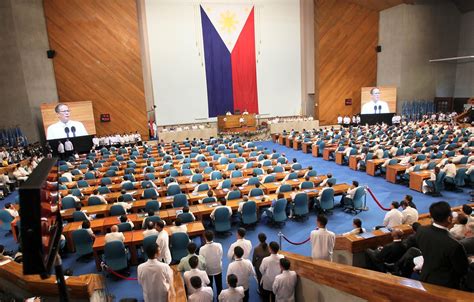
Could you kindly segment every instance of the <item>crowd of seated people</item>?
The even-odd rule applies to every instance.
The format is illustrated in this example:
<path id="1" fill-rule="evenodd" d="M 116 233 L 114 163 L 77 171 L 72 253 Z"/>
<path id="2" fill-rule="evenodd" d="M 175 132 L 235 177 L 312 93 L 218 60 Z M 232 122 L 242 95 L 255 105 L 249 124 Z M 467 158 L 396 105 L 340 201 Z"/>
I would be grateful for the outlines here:
<path id="1" fill-rule="evenodd" d="M 474 182 L 474 177 L 471 177 L 471 173 L 474 169 L 473 163 L 474 157 L 474 137 L 468 129 L 446 123 L 422 122 L 405 122 L 400 125 L 370 125 L 351 127 L 346 129 L 324 128 L 299 132 L 293 131 L 281 133 L 288 139 L 295 139 L 313 144 L 318 147 L 318 154 L 321 156 L 325 148 L 334 148 L 329 158 L 334 159 L 335 152 L 342 152 L 344 156 L 344 164 L 348 164 L 349 157 L 354 156 L 357 161 L 357 169 L 366 170 L 368 160 L 380 160 L 377 167 L 382 175 L 386 172 L 387 166 L 395 164 L 406 166 L 405 170 L 397 176 L 397 182 L 408 185 L 410 177 L 410 172 L 415 171 L 432 170 L 430 177 L 423 184 L 422 191 L 426 193 L 437 194 L 439 190 L 435 184 L 437 179 L 443 178 L 447 189 L 457 190 L 466 183 Z M 436 166 L 439 170 L 434 169 Z"/>
<path id="2" fill-rule="evenodd" d="M 5 167 L 12 164 L 16 164 L 26 159 L 31 158 L 37 159 L 43 156 L 43 151 L 41 146 L 38 142 L 34 144 L 31 144 L 25 147 L 21 146 L 15 147 L 0 147 L 0 167 Z"/>
<path id="3" fill-rule="evenodd" d="M 472 206 L 466 204 L 458 211 L 452 211 L 448 202 L 441 201 L 433 203 L 430 207 L 430 216 L 432 223 L 428 225 L 421 225 L 418 221 L 398 219 L 391 225 L 385 225 L 391 232 L 392 241 L 388 244 L 373 249 L 369 248 L 365 251 L 366 257 L 366 268 L 382 272 L 386 272 L 409 278 L 414 278 L 426 282 L 451 288 L 469 291 L 474 291 L 474 218 Z M 407 237 L 400 228 L 402 224 L 411 224 L 413 233 Z M 363 231 L 359 228 L 342 235 L 358 234 Z M 399 217 L 406 217 L 402 213 L 407 213 L 405 208 L 404 212 L 399 212 Z M 391 211 L 399 211 L 392 207 Z M 406 198 L 401 203 L 408 202 Z M 387 214 L 386 218 L 393 215 Z"/>

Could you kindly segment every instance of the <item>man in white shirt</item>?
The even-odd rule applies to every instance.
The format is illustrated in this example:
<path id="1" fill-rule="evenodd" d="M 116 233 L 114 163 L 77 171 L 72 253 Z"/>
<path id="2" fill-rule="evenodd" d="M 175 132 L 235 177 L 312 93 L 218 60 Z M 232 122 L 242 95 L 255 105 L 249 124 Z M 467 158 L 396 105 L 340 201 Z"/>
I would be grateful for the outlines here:
<path id="1" fill-rule="evenodd" d="M 191 278 L 190 283 L 195 292 L 188 297 L 188 301 L 191 302 L 212 302 L 213 300 L 213 292 L 211 288 L 206 286 L 202 286 L 202 281 L 200 277 L 196 276 L 195 276 Z"/>
<path id="2" fill-rule="evenodd" d="M 263 290 L 262 296 L 265 301 L 275 301 L 274 293 L 272 292 L 273 288 L 273 283 L 276 276 L 281 272 L 279 263 L 281 258 L 284 256 L 278 254 L 279 248 L 279 243 L 272 241 L 269 245 L 270 250 L 271 254 L 263 259 L 259 269 L 260 273 L 261 271 L 262 277 L 261 282 Z"/>
<path id="3" fill-rule="evenodd" d="M 241 246 L 236 246 L 232 252 L 235 256 L 235 260 L 229 264 L 227 271 L 227 276 L 233 274 L 237 277 L 238 281 L 238 286 L 242 286 L 244 289 L 244 293 L 245 295 L 243 301 L 247 302 L 249 298 L 249 279 L 252 277 L 256 278 L 255 271 L 251 261 L 247 259 L 243 259 L 244 251 Z"/>
<path id="4" fill-rule="evenodd" d="M 74 147 L 72 143 L 69 139 L 66 139 L 65 144 L 64 142 L 65 153 L 66 151 L 66 156 L 70 157 L 73 153 Z"/>
<path id="5" fill-rule="evenodd" d="M 251 251 L 252 251 L 252 244 L 250 240 L 245 239 L 246 232 L 246 228 L 239 228 L 237 231 L 237 235 L 236 233 L 237 238 L 236 242 L 232 243 L 228 251 L 227 255 L 229 260 L 236 256 L 234 254 L 234 248 L 238 246 L 242 248 L 244 252 L 243 257 L 245 259 L 249 259 Z"/>
<path id="6" fill-rule="evenodd" d="M 17 210 L 15 208 L 11 203 L 6 203 L 5 205 L 5 209 L 13 218 L 17 218 L 15 217 L 19 216 L 19 214 Z"/>
<path id="7" fill-rule="evenodd" d="M 189 259 L 195 256 L 199 259 L 197 268 L 200 270 L 205 271 L 207 266 L 206 264 L 206 260 L 202 255 L 198 255 L 196 254 L 197 246 L 194 242 L 190 241 L 187 246 L 188 254 L 188 255 L 182 258 L 181 259 L 179 263 L 177 269 L 181 272 L 185 271 L 184 272 L 188 271 L 192 269 L 191 265 L 190 267 Z"/>
<path id="8" fill-rule="evenodd" d="M 124 242 L 125 238 L 122 232 L 119 232 L 118 227 L 119 226 L 115 225 L 111 227 L 111 232 L 106 234 L 105 237 L 105 243 L 108 243 L 112 241 L 119 241 Z"/>
<path id="9" fill-rule="evenodd" d="M 387 102 L 380 100 L 380 90 L 377 88 L 372 88 L 370 91 L 371 96 L 371 100 L 367 103 L 362 106 L 361 114 L 378 114 L 389 113 L 389 108 Z"/>
<path id="10" fill-rule="evenodd" d="M 221 302 L 241 302 L 245 296 L 244 292 L 244 288 L 241 286 L 237 286 L 238 282 L 238 279 L 236 275 L 232 274 L 231 274 L 227 276 L 227 280 L 228 288 L 222 291 L 218 296 L 218 301 Z"/>
<path id="11" fill-rule="evenodd" d="M 280 262 L 281 274 L 277 275 L 274 280 L 272 289 L 275 296 L 275 301 L 294 302 L 295 300 L 295 290 L 297 282 L 297 275 L 294 271 L 290 271 L 290 265 L 291 265 L 289 260 L 285 258 L 281 258 L 279 262 Z"/>
<path id="12" fill-rule="evenodd" d="M 217 295 L 221 294 L 222 288 L 222 262 L 223 252 L 222 245 L 219 243 L 213 242 L 214 237 L 214 233 L 210 230 L 206 230 L 204 234 L 206 244 L 201 247 L 199 252 L 201 256 L 205 258 L 206 264 L 206 272 L 210 282 L 209 286 L 213 289 L 213 284 L 215 280 L 216 285 Z"/>
<path id="13" fill-rule="evenodd" d="M 412 160 L 411 154 L 410 153 L 406 153 L 406 155 L 400 160 L 399 164 L 404 165 L 405 165 L 409 164 Z"/>
<path id="14" fill-rule="evenodd" d="M 157 257 L 158 261 L 163 262 L 170 264 L 172 260 L 172 259 L 169 247 L 169 235 L 166 230 L 164 230 L 165 223 L 161 220 L 159 220 L 156 224 L 156 230 L 158 231 L 158 235 L 156 243 L 158 246 L 159 253 Z"/>
<path id="15" fill-rule="evenodd" d="M 68 105 L 61 103 L 55 106 L 55 111 L 59 120 L 59 121 L 51 125 L 47 129 L 47 140 L 59 139 L 68 137 L 71 135 L 72 137 L 88 135 L 87 131 L 82 123 L 82 122 L 70 120 L 70 111 Z"/>
<path id="16" fill-rule="evenodd" d="M 143 237 L 145 238 L 150 236 L 154 236 L 154 235 L 158 236 L 159 232 L 155 229 L 155 225 L 153 221 L 147 221 L 147 228 L 144 232 L 143 230 Z"/>
<path id="17" fill-rule="evenodd" d="M 323 215 L 318 215 L 317 222 L 318 229 L 311 232 L 310 236 L 312 251 L 311 255 L 313 259 L 322 259 L 332 261 L 333 250 L 335 243 L 335 233 L 331 232 L 326 229 L 326 225 L 328 221 L 327 217 Z"/>
<path id="18" fill-rule="evenodd" d="M 392 228 L 396 226 L 401 225 L 403 222 L 403 214 L 398 210 L 399 206 L 399 204 L 396 200 L 391 203 L 391 211 L 387 212 L 384 218 L 383 225 L 388 228 Z"/>
<path id="19" fill-rule="evenodd" d="M 190 267 L 190 270 L 184 272 L 183 277 L 184 281 L 187 291 L 188 296 L 192 295 L 192 294 L 197 291 L 191 285 L 191 278 L 196 276 L 200 278 L 203 284 L 208 285 L 209 285 L 210 281 L 205 271 L 197 268 L 199 263 L 199 259 L 195 254 L 188 259 L 188 263 Z"/>
<path id="20" fill-rule="evenodd" d="M 148 261 L 139 265 L 137 271 L 138 282 L 142 287 L 145 302 L 164 302 L 168 301 L 168 297 L 174 297 L 175 294 L 173 284 L 173 272 L 169 265 L 161 262 L 158 259 L 160 256 L 157 244 L 152 244 L 146 248 L 146 252 L 148 257 Z"/>
<path id="21" fill-rule="evenodd" d="M 446 173 L 446 177 L 448 177 L 455 178 L 456 174 L 456 166 L 450 158 L 448 161 L 448 162 L 441 171 Z"/>
<path id="22" fill-rule="evenodd" d="M 62 159 L 64 159 L 65 149 L 64 144 L 60 141 L 59 141 L 57 149 L 59 157 Z"/>
<path id="23" fill-rule="evenodd" d="M 404 200 L 400 204 L 403 209 L 402 213 L 403 217 L 402 223 L 412 225 L 413 223 L 418 221 L 418 213 L 417 209 L 414 208 L 409 205 L 408 201 Z"/>

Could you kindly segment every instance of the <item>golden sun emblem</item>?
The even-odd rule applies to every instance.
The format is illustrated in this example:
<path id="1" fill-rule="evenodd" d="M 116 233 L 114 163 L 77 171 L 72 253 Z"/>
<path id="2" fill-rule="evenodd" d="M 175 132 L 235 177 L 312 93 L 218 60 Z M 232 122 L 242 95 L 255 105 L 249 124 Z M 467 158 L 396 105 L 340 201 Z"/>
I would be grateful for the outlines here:
<path id="1" fill-rule="evenodd" d="M 220 14 L 220 18 L 219 22 L 221 27 L 223 31 L 225 31 L 230 34 L 231 33 L 235 30 L 236 30 L 236 25 L 239 21 L 236 18 L 236 17 L 235 13 L 228 11 L 227 11 Z"/>

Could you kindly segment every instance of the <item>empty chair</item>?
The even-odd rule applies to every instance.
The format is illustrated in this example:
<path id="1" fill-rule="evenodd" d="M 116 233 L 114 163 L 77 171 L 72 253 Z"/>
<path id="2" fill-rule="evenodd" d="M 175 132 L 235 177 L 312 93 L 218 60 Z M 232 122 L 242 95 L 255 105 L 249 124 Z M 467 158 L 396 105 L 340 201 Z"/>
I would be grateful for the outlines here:
<path id="1" fill-rule="evenodd" d="M 317 171 L 315 170 L 312 170 L 308 171 L 306 175 L 310 177 L 314 177 L 317 176 Z"/>
<path id="2" fill-rule="evenodd" d="M 287 180 L 299 179 L 298 178 L 298 173 L 296 172 L 292 172 L 287 175 Z"/>
<path id="3" fill-rule="evenodd" d="M 223 208 L 218 208 L 215 210 L 214 217 L 214 223 L 215 231 L 218 232 L 226 232 L 230 231 L 231 227 L 231 215 L 228 210 L 227 208 L 221 207 Z"/>
<path id="4" fill-rule="evenodd" d="M 77 183 L 78 187 L 80 188 L 84 188 L 89 187 L 89 185 L 87 181 L 85 180 L 79 180 Z"/>
<path id="5" fill-rule="evenodd" d="M 197 187 L 197 190 L 198 192 L 207 191 L 210 189 L 209 184 L 205 183 L 201 184 L 200 183 Z"/>
<path id="6" fill-rule="evenodd" d="M 110 216 L 118 216 L 125 215 L 126 213 L 125 209 L 120 205 L 112 205 L 110 208 Z"/>
<path id="7" fill-rule="evenodd" d="M 267 183 L 275 182 L 275 176 L 273 175 L 269 175 L 265 177 L 263 182 L 264 184 Z"/>
<path id="8" fill-rule="evenodd" d="M 192 182 L 202 182 L 203 180 L 203 175 L 201 174 L 194 174 L 193 176 L 192 174 L 191 181 Z"/>
<path id="9" fill-rule="evenodd" d="M 253 197 L 256 196 L 260 196 L 264 195 L 264 191 L 260 188 L 252 188 L 249 193 L 249 196 Z"/>
<path id="10" fill-rule="evenodd" d="M 188 202 L 187 195 L 185 194 L 180 193 L 175 195 L 174 194 L 173 203 L 173 207 L 181 207 L 188 206 Z"/>
<path id="11" fill-rule="evenodd" d="M 172 257 L 172 262 L 175 263 L 179 262 L 180 260 L 188 254 L 187 247 L 187 246 L 189 242 L 189 238 L 187 234 L 182 232 L 177 232 L 179 233 L 175 233 L 170 236 L 170 249 Z"/>
<path id="12" fill-rule="evenodd" d="M 269 217 L 270 221 L 274 223 L 283 223 L 287 220 L 287 216 L 286 212 L 287 200 L 284 198 L 282 198 L 277 200 L 272 210 L 265 210 L 267 217 Z"/>
<path id="13" fill-rule="evenodd" d="M 303 189 L 310 189 L 314 188 L 314 183 L 311 181 L 303 181 L 300 186 L 302 190 Z"/>
<path id="14" fill-rule="evenodd" d="M 147 202 L 145 206 L 145 212 L 147 213 L 151 211 L 155 212 L 159 211 L 160 206 L 157 200 L 151 200 Z"/>
<path id="15" fill-rule="evenodd" d="M 248 180 L 247 185 L 255 185 L 260 182 L 259 178 L 257 177 L 252 177 Z"/>
<path id="16" fill-rule="evenodd" d="M 90 206 L 98 205 L 102 204 L 102 200 L 95 196 L 92 196 L 88 198 L 88 202 L 87 205 Z"/>
<path id="17" fill-rule="evenodd" d="M 153 198 L 157 198 L 158 196 L 158 195 L 155 189 L 153 188 L 148 188 L 144 190 L 143 194 L 143 198 L 148 199 Z"/>
<path id="18" fill-rule="evenodd" d="M 175 184 L 177 185 L 172 185 L 167 188 L 167 195 L 169 196 L 173 196 L 177 194 L 180 194 L 181 193 L 181 189 L 179 185 Z"/>
<path id="19" fill-rule="evenodd" d="M 326 212 L 332 210 L 334 207 L 334 189 L 330 188 L 326 188 L 328 189 L 323 190 L 321 195 L 318 199 L 319 205 L 319 209 L 320 207 L 321 211 Z"/>
<path id="20" fill-rule="evenodd" d="M 158 235 L 151 235 L 146 237 L 143 240 L 143 250 L 146 251 L 148 247 L 154 243 L 156 243 Z M 144 255 L 144 259 L 147 260 L 148 260 L 147 254 L 145 252 Z"/>
<path id="21" fill-rule="evenodd" d="M 284 168 L 281 166 L 275 166 L 273 170 L 275 173 L 279 173 L 284 172 Z"/>
<path id="22" fill-rule="evenodd" d="M 241 220 L 244 225 L 254 224 L 258 221 L 257 212 L 257 206 L 255 202 L 253 201 L 248 201 L 243 204 L 242 209 L 241 216 Z"/>
<path id="23" fill-rule="evenodd" d="M 235 170 L 231 172 L 230 178 L 236 178 L 241 177 L 243 176 L 242 171 L 238 170 Z"/>
<path id="24" fill-rule="evenodd" d="M 304 193 L 299 193 L 297 194 L 296 194 L 294 199 L 293 202 L 293 215 L 296 216 L 302 216 L 306 217 L 306 216 L 309 212 L 309 201 L 308 194 Z"/>
<path id="25" fill-rule="evenodd" d="M 237 199 L 241 198 L 241 191 L 239 190 L 235 190 L 230 192 L 229 192 L 227 196 L 227 200 L 230 200 Z"/>
<path id="26" fill-rule="evenodd" d="M 65 197 L 61 199 L 62 209 L 68 209 L 75 208 L 76 201 L 75 200 L 73 197 Z"/>
<path id="27" fill-rule="evenodd" d="M 219 171 L 215 171 L 211 172 L 210 176 L 211 180 L 217 180 L 222 179 L 222 173 Z"/>
<path id="28" fill-rule="evenodd" d="M 86 229 L 79 229 L 72 232 L 72 238 L 74 246 L 76 253 L 79 257 L 87 255 L 91 255 L 93 252 L 93 239 Z"/>
<path id="29" fill-rule="evenodd" d="M 108 177 L 105 177 L 101 179 L 100 184 L 100 185 L 105 186 L 110 185 L 112 184 L 112 180 Z"/>
<path id="30" fill-rule="evenodd" d="M 110 189 L 108 187 L 104 186 L 100 186 L 99 188 L 98 186 L 98 190 L 97 188 L 99 194 L 106 194 L 111 193 Z"/>
<path id="31" fill-rule="evenodd" d="M 117 225 L 118 229 L 119 232 L 123 232 L 132 231 L 132 227 L 130 223 L 126 222 L 122 223 L 121 223 Z"/>
<path id="32" fill-rule="evenodd" d="M 78 221 L 83 221 L 88 220 L 88 219 L 84 212 L 80 211 L 74 211 L 73 214 L 73 221 L 77 222 Z"/>
<path id="33" fill-rule="evenodd" d="M 292 186 L 288 184 L 283 184 L 277 189 L 277 193 L 291 192 L 290 191 L 292 190 Z"/>
<path id="34" fill-rule="evenodd" d="M 128 268 L 128 264 L 127 255 L 123 242 L 119 241 L 112 241 L 105 244 L 104 253 L 104 261 L 111 270 L 116 271 L 120 271 L 124 270 Z"/>

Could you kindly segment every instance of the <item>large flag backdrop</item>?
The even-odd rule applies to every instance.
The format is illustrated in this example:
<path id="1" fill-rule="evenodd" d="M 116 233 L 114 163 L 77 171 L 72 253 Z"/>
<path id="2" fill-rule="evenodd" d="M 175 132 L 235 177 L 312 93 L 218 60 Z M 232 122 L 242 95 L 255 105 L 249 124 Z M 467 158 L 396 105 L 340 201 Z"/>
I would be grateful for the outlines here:
<path id="1" fill-rule="evenodd" d="M 207 89 L 209 118 L 224 114 L 228 111 L 233 112 L 246 110 L 251 113 L 258 113 L 258 105 L 256 59 L 254 6 L 242 4 L 217 4 L 213 3 L 200 5 Z"/>

